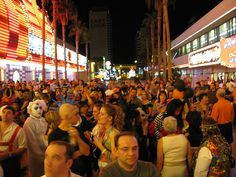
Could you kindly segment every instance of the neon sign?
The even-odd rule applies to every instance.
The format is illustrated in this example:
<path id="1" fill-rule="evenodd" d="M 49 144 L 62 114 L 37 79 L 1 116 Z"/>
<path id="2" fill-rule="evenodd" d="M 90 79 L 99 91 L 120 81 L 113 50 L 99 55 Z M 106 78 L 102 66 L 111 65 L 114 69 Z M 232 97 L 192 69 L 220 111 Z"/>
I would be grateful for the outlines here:
<path id="1" fill-rule="evenodd" d="M 236 67 L 236 36 L 233 36 L 229 38 L 223 38 L 220 40 L 220 44 L 222 49 L 220 57 L 221 61 L 221 64 L 228 67 Z"/>
<path id="2" fill-rule="evenodd" d="M 189 54 L 189 66 L 191 67 L 204 66 L 206 65 L 219 63 L 220 53 L 220 49 L 219 45 L 214 45 L 216 44 L 212 45 L 197 51 Z"/>

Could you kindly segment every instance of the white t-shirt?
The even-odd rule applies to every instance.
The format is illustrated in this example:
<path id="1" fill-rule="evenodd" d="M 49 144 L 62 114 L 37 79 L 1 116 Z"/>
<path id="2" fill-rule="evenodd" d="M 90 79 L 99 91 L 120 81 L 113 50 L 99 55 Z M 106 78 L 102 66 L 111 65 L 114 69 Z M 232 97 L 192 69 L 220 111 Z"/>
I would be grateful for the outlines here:
<path id="1" fill-rule="evenodd" d="M 210 151 L 207 147 L 202 147 L 199 152 L 198 155 L 197 161 L 196 162 L 196 166 L 194 172 L 194 177 L 207 177 L 208 172 L 210 164 L 211 164 L 212 156 L 211 152 Z"/>

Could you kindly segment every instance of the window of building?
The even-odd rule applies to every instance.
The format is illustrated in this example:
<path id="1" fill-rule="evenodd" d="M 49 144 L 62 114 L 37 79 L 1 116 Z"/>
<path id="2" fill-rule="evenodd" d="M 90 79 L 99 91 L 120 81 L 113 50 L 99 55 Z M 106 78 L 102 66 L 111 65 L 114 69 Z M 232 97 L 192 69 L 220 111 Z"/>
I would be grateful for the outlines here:
<path id="1" fill-rule="evenodd" d="M 203 47 L 207 45 L 207 34 L 205 34 L 201 36 L 200 39 L 200 46 Z"/>
<path id="2" fill-rule="evenodd" d="M 212 43 L 216 42 L 217 37 L 216 30 L 215 29 L 211 30 L 208 34 L 209 44 L 213 44 Z"/>
<path id="3" fill-rule="evenodd" d="M 199 41 L 198 43 L 199 39 L 198 37 L 197 39 L 193 40 L 192 45 L 192 47 L 193 51 L 198 49 L 199 47 Z"/>
<path id="4" fill-rule="evenodd" d="M 223 23 L 225 24 L 220 25 L 219 30 L 219 36 L 222 37 L 227 37 L 227 23 Z"/>
<path id="5" fill-rule="evenodd" d="M 182 47 L 181 53 L 182 55 L 186 54 L 186 49 L 185 45 L 183 46 Z"/>
<path id="6" fill-rule="evenodd" d="M 236 17 L 232 18 L 229 22 L 229 34 L 230 36 L 236 34 Z"/>
<path id="7" fill-rule="evenodd" d="M 191 43 L 187 43 L 186 46 L 186 51 L 187 53 L 191 52 Z"/>

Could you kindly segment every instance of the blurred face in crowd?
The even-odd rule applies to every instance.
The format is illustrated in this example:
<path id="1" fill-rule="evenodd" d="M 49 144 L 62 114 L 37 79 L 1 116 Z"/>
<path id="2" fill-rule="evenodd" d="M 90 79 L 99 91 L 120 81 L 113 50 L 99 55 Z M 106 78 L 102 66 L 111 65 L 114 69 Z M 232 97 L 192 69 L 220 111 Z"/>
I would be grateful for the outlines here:
<path id="1" fill-rule="evenodd" d="M 201 101 L 204 105 L 207 105 L 209 103 L 209 99 L 207 95 L 203 97 Z"/>
<path id="2" fill-rule="evenodd" d="M 8 109 L 4 109 L 3 108 L 1 117 L 3 122 L 12 122 L 14 118 L 14 112 L 13 114 L 12 110 Z"/>
<path id="3" fill-rule="evenodd" d="M 93 115 L 96 121 L 97 120 L 99 119 L 100 111 L 97 106 L 94 106 L 93 109 Z"/>
<path id="4" fill-rule="evenodd" d="M 118 147 L 116 147 L 116 152 L 118 159 L 118 161 L 119 165 L 128 171 L 131 171 L 135 169 L 138 160 L 139 154 L 139 148 L 138 143 L 136 138 L 132 136 L 124 135 L 126 136 L 121 136 L 118 141 Z"/>
<path id="5" fill-rule="evenodd" d="M 131 98 L 135 98 L 137 94 L 137 91 L 133 89 L 133 90 L 130 91 L 130 96 Z"/>
<path id="6" fill-rule="evenodd" d="M 167 98 L 165 94 L 163 93 L 161 93 L 160 96 L 160 103 L 164 103 L 165 102 Z"/>
<path id="7" fill-rule="evenodd" d="M 147 92 L 143 91 L 142 92 L 141 96 L 142 100 L 147 100 L 148 99 L 148 95 Z"/>
<path id="8" fill-rule="evenodd" d="M 98 118 L 98 123 L 103 125 L 108 123 L 112 121 L 112 117 L 108 115 L 106 110 L 103 106 L 100 111 L 99 120 Z"/>
<path id="9" fill-rule="evenodd" d="M 46 149 L 44 162 L 45 174 L 48 177 L 52 177 L 61 176 L 65 174 L 67 175 L 72 164 L 72 159 L 67 159 L 65 155 L 66 151 L 66 149 L 64 146 L 53 144 L 54 145 L 49 145 L 47 149 Z"/>
<path id="10" fill-rule="evenodd" d="M 71 113 L 70 122 L 72 125 L 75 125 L 79 122 L 81 122 L 81 118 L 79 112 L 79 111 L 80 110 L 76 109 Z"/>

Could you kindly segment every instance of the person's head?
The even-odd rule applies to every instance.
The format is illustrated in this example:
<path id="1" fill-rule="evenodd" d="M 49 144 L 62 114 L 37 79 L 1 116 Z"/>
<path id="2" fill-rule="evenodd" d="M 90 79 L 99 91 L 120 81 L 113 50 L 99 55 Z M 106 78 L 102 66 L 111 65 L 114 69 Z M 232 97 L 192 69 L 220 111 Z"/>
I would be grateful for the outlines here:
<path id="1" fill-rule="evenodd" d="M 67 103 L 65 103 L 61 105 L 59 109 L 59 113 L 61 120 L 61 122 L 68 122 L 66 123 L 74 125 L 76 124 L 80 121 L 81 123 L 81 118 L 79 114 L 79 110 L 77 106 Z"/>
<path id="2" fill-rule="evenodd" d="M 135 168 L 138 160 L 139 154 L 139 147 L 137 137 L 135 133 L 133 132 L 125 132 L 127 131 L 119 133 L 115 136 L 114 141 L 115 146 L 115 150 L 118 160 L 119 165 L 127 171 L 133 171 Z"/>
<path id="3" fill-rule="evenodd" d="M 60 122 L 60 117 L 58 111 L 50 110 L 45 114 L 45 119 L 49 125 L 49 127 L 53 130 L 58 127 L 58 126 Z"/>
<path id="4" fill-rule="evenodd" d="M 182 112 L 184 104 L 181 100 L 177 99 L 174 99 L 172 100 L 168 103 L 166 109 L 168 117 L 169 116 L 175 116 L 173 117 L 177 116 Z"/>
<path id="5" fill-rule="evenodd" d="M 73 155 L 74 151 L 72 146 L 68 143 L 63 141 L 52 141 L 47 148 L 45 152 L 44 166 L 45 174 L 47 177 L 51 177 L 67 175 L 73 162 Z"/>
<path id="6" fill-rule="evenodd" d="M 210 90 L 215 90 L 216 89 L 216 85 L 215 82 L 212 82 L 210 85 Z"/>
<path id="7" fill-rule="evenodd" d="M 81 101 L 79 104 L 79 109 L 80 115 L 87 115 L 89 107 L 88 103 L 86 102 L 88 101 Z"/>
<path id="8" fill-rule="evenodd" d="M 8 105 L 5 105 L 1 107 L 0 110 L 0 115 L 3 122 L 9 122 L 7 123 L 13 122 L 13 120 L 15 116 L 15 111 L 13 107 Z"/>
<path id="9" fill-rule="evenodd" d="M 124 123 L 125 119 L 125 114 L 121 106 L 117 105 L 112 105 L 115 110 L 115 114 L 113 122 L 113 126 L 117 129 L 121 131 L 123 130 Z"/>
<path id="10" fill-rule="evenodd" d="M 100 111 L 100 115 L 98 121 L 98 123 L 103 125 L 108 124 L 113 125 L 114 123 L 114 119 L 116 112 L 114 107 L 110 104 L 105 104 L 101 107 Z"/>
<path id="11" fill-rule="evenodd" d="M 144 100 L 148 100 L 149 98 L 149 97 L 148 93 L 144 90 L 142 90 L 141 95 L 141 99 Z"/>
<path id="12" fill-rule="evenodd" d="M 132 86 L 130 91 L 129 94 L 131 98 L 135 98 L 137 95 L 137 89 L 133 87 Z"/>
<path id="13" fill-rule="evenodd" d="M 221 134 L 219 129 L 215 120 L 210 117 L 203 119 L 202 122 L 202 131 L 204 138 L 205 139 L 206 139 L 211 136 L 215 135 L 219 135 Z"/>
<path id="14" fill-rule="evenodd" d="M 94 105 L 93 108 L 93 116 L 95 120 L 98 120 L 99 119 L 100 111 L 100 110 L 102 106 L 102 105 L 98 103 Z"/>
<path id="15" fill-rule="evenodd" d="M 177 129 L 177 119 L 172 116 L 167 116 L 169 117 L 164 118 L 163 123 L 163 127 L 167 134 L 169 134 L 176 133 Z"/>
<path id="16" fill-rule="evenodd" d="M 158 96 L 158 102 L 160 103 L 164 103 L 167 99 L 167 95 L 165 91 L 160 91 L 160 92 Z"/>
<path id="17" fill-rule="evenodd" d="M 197 130 L 198 129 L 199 131 L 202 123 L 202 120 L 201 113 L 197 111 L 189 111 L 186 117 L 186 121 L 188 122 L 189 126 L 189 128 L 193 130 Z"/>
<path id="18" fill-rule="evenodd" d="M 29 103 L 28 108 L 27 106 L 27 111 L 30 115 L 34 117 L 39 118 L 42 116 L 44 110 L 45 111 L 47 110 L 47 106 L 44 100 L 36 100 L 34 101 Z"/>
<path id="19" fill-rule="evenodd" d="M 219 98 L 224 98 L 225 94 L 225 90 L 221 88 L 219 88 L 216 93 L 216 97 Z"/>
<path id="20" fill-rule="evenodd" d="M 209 98 L 207 94 L 205 93 L 203 93 L 199 95 L 199 101 L 205 105 L 207 105 L 209 102 Z"/>

